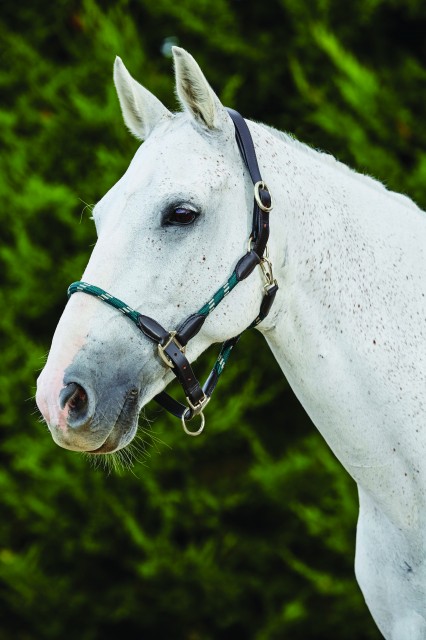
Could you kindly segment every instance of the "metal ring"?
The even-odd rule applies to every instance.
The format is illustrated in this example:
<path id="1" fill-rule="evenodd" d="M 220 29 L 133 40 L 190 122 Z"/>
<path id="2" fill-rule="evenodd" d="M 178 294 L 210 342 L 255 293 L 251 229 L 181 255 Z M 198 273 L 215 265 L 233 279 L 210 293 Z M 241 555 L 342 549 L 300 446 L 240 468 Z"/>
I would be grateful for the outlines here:
<path id="1" fill-rule="evenodd" d="M 254 197 L 259 207 L 262 211 L 267 212 L 271 211 L 273 207 L 272 204 L 272 197 L 271 200 L 271 205 L 268 207 L 263 204 L 260 198 L 259 191 L 260 189 L 268 192 L 271 198 L 271 195 L 267 186 L 265 182 L 261 181 L 258 182 L 254 184 Z"/>
<path id="2" fill-rule="evenodd" d="M 205 420 L 203 412 L 201 412 L 198 414 L 201 418 L 201 424 L 197 431 L 191 431 L 187 428 L 185 418 L 185 414 L 183 414 L 181 419 L 184 432 L 188 435 L 191 436 L 197 436 L 201 434 L 204 429 L 205 424 Z"/>

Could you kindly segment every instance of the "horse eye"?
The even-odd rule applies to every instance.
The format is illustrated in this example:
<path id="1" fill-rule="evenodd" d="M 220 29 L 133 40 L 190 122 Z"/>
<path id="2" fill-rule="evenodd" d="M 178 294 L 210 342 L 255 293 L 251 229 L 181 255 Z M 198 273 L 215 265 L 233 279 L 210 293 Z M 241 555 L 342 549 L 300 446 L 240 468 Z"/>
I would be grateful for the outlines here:
<path id="1" fill-rule="evenodd" d="M 172 209 L 166 218 L 165 223 L 169 225 L 188 225 L 192 223 L 199 216 L 198 212 L 188 207 L 183 206 L 179 206 Z"/>

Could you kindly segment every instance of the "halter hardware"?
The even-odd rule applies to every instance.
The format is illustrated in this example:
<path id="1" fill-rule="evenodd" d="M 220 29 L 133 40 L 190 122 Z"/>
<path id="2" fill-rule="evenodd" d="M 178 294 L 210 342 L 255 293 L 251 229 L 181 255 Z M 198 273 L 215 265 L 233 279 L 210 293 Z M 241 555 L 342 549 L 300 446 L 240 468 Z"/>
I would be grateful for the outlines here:
<path id="1" fill-rule="evenodd" d="M 190 419 L 198 415 L 201 415 L 204 409 L 207 405 L 209 402 L 211 398 L 208 396 L 204 395 L 204 396 L 199 402 L 194 405 L 188 397 L 186 398 L 189 405 L 189 407 L 192 411 L 192 415 Z M 184 414 L 183 419 L 185 416 Z"/>
<path id="2" fill-rule="evenodd" d="M 205 424 L 204 409 L 210 401 L 211 397 L 204 394 L 204 396 L 195 406 L 188 397 L 186 398 L 189 406 L 188 411 L 192 411 L 192 415 L 188 419 L 188 421 L 197 416 L 200 416 L 201 420 L 200 426 L 197 431 L 193 431 L 189 430 L 186 424 L 186 412 L 182 414 L 182 417 L 181 417 L 183 429 L 186 434 L 192 436 L 196 436 L 200 435 L 204 428 Z"/>
<path id="3" fill-rule="evenodd" d="M 236 285 L 250 275 L 256 266 L 260 266 L 265 281 L 263 297 L 258 315 L 248 328 L 255 327 L 268 315 L 279 286 L 273 276 L 272 264 L 269 258 L 267 243 L 269 236 L 269 213 L 273 207 L 268 187 L 261 177 L 253 141 L 246 122 L 238 112 L 228 108 L 228 113 L 234 123 L 236 140 L 241 155 L 254 185 L 254 203 L 252 232 L 249 239 L 247 253 L 239 259 L 230 277 L 198 311 L 190 316 L 174 331 L 167 331 L 154 319 L 142 314 L 111 294 L 96 286 L 80 281 L 72 283 L 68 289 L 68 296 L 80 292 L 93 296 L 120 311 L 137 325 L 146 337 L 157 344 L 158 353 L 163 363 L 173 371 L 184 390 L 188 405 L 181 404 L 164 391 L 153 398 L 168 411 L 180 419 L 185 433 L 191 436 L 201 435 L 205 425 L 204 410 L 210 399 L 232 350 L 237 343 L 241 334 L 226 340 L 204 385 L 200 385 L 185 354 L 187 344 L 200 330 L 206 318 Z M 196 416 L 200 416 L 201 422 L 199 428 L 194 431 L 188 430 L 187 423 Z"/>
<path id="4" fill-rule="evenodd" d="M 260 180 L 254 184 L 254 197 L 259 208 L 264 212 L 269 212 L 273 209 L 272 203 L 272 199 L 268 187 L 264 181 Z M 261 199 L 260 190 L 264 193 L 265 202 Z"/>
<path id="5" fill-rule="evenodd" d="M 187 426 L 185 418 L 185 413 L 181 418 L 182 426 L 185 433 L 190 436 L 197 436 L 201 434 L 204 429 L 205 423 L 205 419 L 204 415 L 202 411 L 201 411 L 196 415 L 200 415 L 201 421 L 200 425 L 198 429 L 194 431 L 191 431 Z"/>
<path id="6" fill-rule="evenodd" d="M 272 263 L 269 258 L 269 254 L 268 245 L 266 245 L 265 254 L 262 258 L 259 265 L 261 269 L 265 281 L 264 290 L 269 291 L 272 287 L 277 286 L 277 282 L 273 275 Z"/>
<path id="7" fill-rule="evenodd" d="M 160 342 L 157 346 L 159 355 L 165 364 L 167 366 L 173 369 L 175 366 L 173 362 L 170 357 L 168 357 L 165 351 L 169 345 L 173 343 L 179 350 L 184 355 L 186 351 L 186 346 L 181 345 L 176 338 L 177 331 L 171 331 L 169 334 L 169 338 L 163 346 Z"/>

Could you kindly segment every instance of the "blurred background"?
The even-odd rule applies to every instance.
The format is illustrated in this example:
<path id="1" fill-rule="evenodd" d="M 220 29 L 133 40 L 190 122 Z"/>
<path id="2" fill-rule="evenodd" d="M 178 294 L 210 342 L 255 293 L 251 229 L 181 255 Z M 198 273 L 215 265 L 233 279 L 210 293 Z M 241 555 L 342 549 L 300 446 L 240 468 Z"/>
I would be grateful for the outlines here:
<path id="1" fill-rule="evenodd" d="M 57 448 L 34 408 L 35 382 L 66 300 L 67 285 L 80 277 L 96 238 L 89 208 L 113 185 L 125 170 L 138 144 L 124 128 L 112 81 L 112 63 L 118 53 L 132 73 L 171 109 L 176 108 L 170 50 L 175 43 L 194 54 L 222 101 L 245 115 L 290 132 L 303 141 L 330 152 L 359 171 L 372 175 L 426 207 L 426 4 L 420 0 L 264 0 L 58 0 L 54 2 L 2 0 L 0 12 L 0 340 L 0 638 L 83 640 L 126 638 L 193 640 L 379 639 L 352 572 L 358 499 L 354 484 L 330 452 L 293 395 L 261 337 L 254 332 L 241 339 L 208 411 L 206 435 L 197 439 L 185 437 L 178 421 L 169 419 L 154 405 L 141 420 L 138 459 L 132 468 L 96 469 L 83 456 Z M 206 369 L 216 356 L 210 352 L 199 366 Z"/>

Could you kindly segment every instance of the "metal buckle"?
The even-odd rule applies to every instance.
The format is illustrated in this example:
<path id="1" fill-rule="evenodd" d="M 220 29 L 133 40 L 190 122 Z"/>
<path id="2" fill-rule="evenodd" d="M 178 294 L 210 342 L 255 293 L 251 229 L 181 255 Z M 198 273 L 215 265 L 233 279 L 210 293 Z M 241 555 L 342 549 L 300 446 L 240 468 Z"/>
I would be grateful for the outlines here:
<path id="1" fill-rule="evenodd" d="M 186 424 L 185 418 L 185 414 L 183 414 L 181 419 L 184 432 L 190 436 L 197 436 L 201 434 L 204 429 L 205 423 L 205 418 L 203 412 L 204 409 L 207 405 L 210 400 L 209 396 L 204 395 L 204 397 L 195 405 L 187 398 L 188 403 L 193 412 L 192 418 L 199 415 L 201 419 L 201 423 L 199 428 L 195 431 L 189 430 Z"/>
<path id="2" fill-rule="evenodd" d="M 268 208 L 263 204 L 260 197 L 259 192 L 260 189 L 266 191 L 270 194 L 269 189 L 266 184 L 266 183 L 262 181 L 258 181 L 254 186 L 254 197 L 259 207 L 262 211 L 267 212 L 271 211 L 273 207 L 272 204 L 272 196 L 271 199 L 271 204 Z"/>
<path id="3" fill-rule="evenodd" d="M 172 330 L 169 334 L 169 338 L 164 345 L 158 344 L 158 351 L 159 355 L 167 367 L 174 368 L 174 364 L 165 352 L 165 349 L 173 342 L 176 346 L 181 352 L 181 353 L 185 353 L 186 347 L 181 345 L 176 339 L 175 336 L 177 332 Z"/>
<path id="4" fill-rule="evenodd" d="M 276 286 L 277 282 L 273 275 L 272 264 L 269 258 L 269 251 L 267 245 L 265 249 L 265 254 L 262 258 L 259 264 L 261 268 L 265 281 L 264 289 L 267 291 L 273 286 Z"/>

